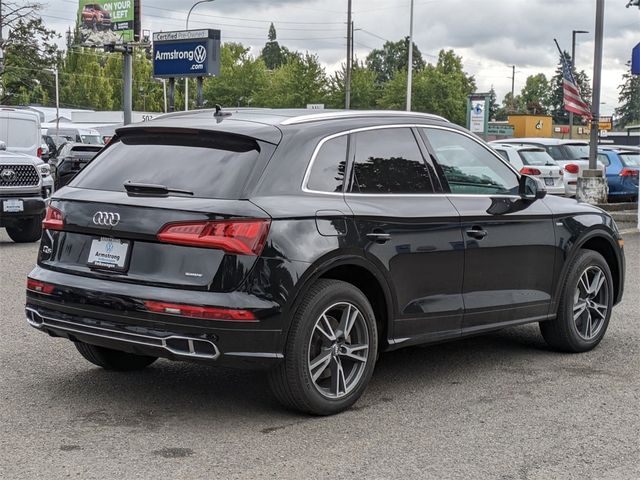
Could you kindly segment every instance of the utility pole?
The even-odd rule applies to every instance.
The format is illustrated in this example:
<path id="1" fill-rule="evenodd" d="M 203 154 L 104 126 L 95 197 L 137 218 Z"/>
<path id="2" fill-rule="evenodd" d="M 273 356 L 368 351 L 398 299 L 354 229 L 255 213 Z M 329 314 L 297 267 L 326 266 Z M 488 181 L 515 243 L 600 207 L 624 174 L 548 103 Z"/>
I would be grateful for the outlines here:
<path id="1" fill-rule="evenodd" d="M 572 74 L 576 75 L 575 74 L 575 66 L 576 44 L 576 34 L 585 34 L 590 32 L 582 30 L 572 30 L 572 43 L 571 64 Z M 574 138 L 573 137 L 574 113 L 569 111 L 570 135 L 570 139 Z"/>
<path id="2" fill-rule="evenodd" d="M 125 44 L 123 54 L 124 60 L 123 83 L 124 84 L 123 95 L 124 125 L 132 124 L 132 114 L 133 104 L 132 100 L 133 58 L 133 48 Z"/>
<path id="3" fill-rule="evenodd" d="M 604 0 L 596 0 L 595 44 L 594 61 L 593 88 L 591 129 L 589 163 L 589 168 L 582 170 L 581 175 L 578 179 L 576 197 L 579 201 L 594 204 L 606 203 L 608 195 L 607 181 L 602 170 L 597 168 L 599 126 L 601 91 L 604 23 L 604 15 L 605 7 Z"/>
<path id="4" fill-rule="evenodd" d="M 516 66 L 514 65 L 512 65 L 512 77 L 511 75 L 512 82 L 511 87 L 512 103 L 514 102 L 515 98 L 515 82 Z"/>
<path id="5" fill-rule="evenodd" d="M 407 72 L 408 70 L 407 85 L 406 110 L 411 112 L 412 106 L 412 92 L 413 70 L 413 28 L 414 20 L 413 22 L 414 10 L 414 0 L 411 0 L 410 11 L 410 30 L 408 46 L 408 63 Z"/>
<path id="6" fill-rule="evenodd" d="M 347 57 L 346 64 L 345 87 L 345 108 L 350 110 L 351 98 L 351 87 L 352 65 L 352 39 L 353 41 L 352 33 L 352 0 L 348 0 L 347 27 Z"/>

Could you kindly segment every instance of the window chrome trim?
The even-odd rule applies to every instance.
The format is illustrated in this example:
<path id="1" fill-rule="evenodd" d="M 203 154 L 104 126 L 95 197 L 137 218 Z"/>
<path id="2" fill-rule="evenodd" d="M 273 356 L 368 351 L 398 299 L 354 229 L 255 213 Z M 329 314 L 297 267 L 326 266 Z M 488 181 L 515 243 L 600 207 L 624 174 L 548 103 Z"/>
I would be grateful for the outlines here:
<path id="1" fill-rule="evenodd" d="M 381 116 L 400 117 L 421 117 L 427 119 L 445 121 L 443 122 L 450 123 L 446 118 L 437 115 L 425 113 L 388 110 L 372 110 L 368 111 L 347 111 L 316 113 L 312 113 L 289 118 L 281 122 L 281 125 L 294 125 L 324 120 L 356 118 L 368 118 L 366 117 L 376 118 Z"/>
<path id="2" fill-rule="evenodd" d="M 464 194 L 442 193 L 416 194 L 376 194 L 345 192 L 329 192 L 313 190 L 308 188 L 308 183 L 313 166 L 322 146 L 328 141 L 343 136 L 366 131 L 396 128 L 426 128 L 450 131 L 467 137 L 481 146 L 502 163 L 515 173 L 517 178 L 520 179 L 520 173 L 509 163 L 490 147 L 482 143 L 476 136 L 471 133 L 444 126 L 417 124 L 399 124 L 395 125 L 383 125 L 357 128 L 333 134 L 323 138 L 315 148 L 304 175 L 301 188 L 304 193 L 345 197 L 349 196 L 400 197 L 438 197 L 445 196 L 449 197 L 484 198 L 520 198 L 520 195 L 498 194 Z"/>

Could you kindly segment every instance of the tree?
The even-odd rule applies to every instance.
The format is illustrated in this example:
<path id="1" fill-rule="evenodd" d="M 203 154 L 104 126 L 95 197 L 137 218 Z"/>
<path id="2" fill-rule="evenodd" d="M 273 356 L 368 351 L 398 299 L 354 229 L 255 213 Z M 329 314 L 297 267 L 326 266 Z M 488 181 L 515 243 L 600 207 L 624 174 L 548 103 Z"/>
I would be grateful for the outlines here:
<path id="1" fill-rule="evenodd" d="M 262 51 L 261 56 L 262 59 L 269 70 L 273 70 L 281 66 L 285 61 L 285 55 L 277 40 L 277 35 L 275 27 L 273 23 L 271 23 L 268 35 L 268 39 Z"/>
<path id="2" fill-rule="evenodd" d="M 527 77 L 525 85 L 522 90 L 519 98 L 518 105 L 521 109 L 531 114 L 541 114 L 546 115 L 548 111 L 550 97 L 549 82 L 547 78 L 542 72 L 538 74 Z"/>
<path id="3" fill-rule="evenodd" d="M 205 80 L 204 93 L 205 98 L 210 105 L 218 104 L 228 106 L 258 106 L 256 102 L 267 88 L 269 80 L 267 68 L 262 57 L 255 59 L 249 53 L 249 49 L 238 43 L 225 43 L 221 49 L 221 76 Z"/>
<path id="4" fill-rule="evenodd" d="M 381 88 L 376 82 L 376 74 L 370 70 L 362 63 L 356 61 L 352 69 L 351 84 L 351 109 L 371 109 L 375 107 L 381 92 Z M 327 103 L 330 108 L 344 108 L 345 102 L 345 85 L 346 67 L 344 64 L 341 70 L 334 73 L 329 81 Z"/>
<path id="5" fill-rule="evenodd" d="M 413 85 L 413 110 L 431 113 L 443 116 L 451 121 L 460 125 L 466 125 L 467 97 L 476 90 L 475 78 L 464 71 L 461 57 L 457 56 L 452 50 L 447 51 L 443 50 L 439 53 L 437 65 L 430 64 L 416 73 Z M 390 82 L 385 85 L 384 91 L 379 103 L 380 107 L 391 109 L 403 109 L 405 105 L 407 71 L 399 71 Z"/>
<path id="6" fill-rule="evenodd" d="M 382 49 L 375 49 L 370 52 L 366 59 L 366 64 L 369 69 L 376 73 L 378 83 L 383 84 L 389 81 L 395 76 L 398 71 L 407 70 L 408 59 L 409 37 L 395 42 L 386 41 Z M 417 46 L 413 43 L 413 67 L 415 71 L 422 70 L 425 66 L 425 62 L 421 53 Z"/>
<path id="7" fill-rule="evenodd" d="M 623 84 L 619 86 L 619 100 L 620 106 L 616 109 L 615 113 L 618 118 L 619 126 L 622 128 L 629 125 L 634 125 L 640 123 L 640 76 L 634 76 L 628 71 L 623 76 Z"/>
<path id="8" fill-rule="evenodd" d="M 494 121 L 499 110 L 499 106 L 497 102 L 497 95 L 493 85 L 492 85 L 489 92 L 489 119 Z"/>
<path id="9" fill-rule="evenodd" d="M 549 100 L 550 112 L 553 117 L 554 122 L 568 124 L 569 113 L 564 110 L 563 77 L 562 56 L 560 60 L 554 76 L 551 80 L 551 95 Z M 583 70 L 578 72 L 574 69 L 574 76 L 578 85 L 583 100 L 590 106 L 592 92 L 588 75 Z M 565 51 L 563 54 L 566 62 L 571 63 L 571 55 Z M 580 117 L 576 115 L 574 121 L 581 121 Z"/>
<path id="10" fill-rule="evenodd" d="M 260 96 L 256 104 L 276 108 L 302 108 L 311 103 L 324 103 L 326 99 L 328 82 L 325 72 L 319 61 L 317 56 L 306 53 L 291 56 L 289 60 L 271 74 L 267 88 Z"/>
<path id="11" fill-rule="evenodd" d="M 2 11 L 1 26 L 3 30 L 8 27 L 12 27 L 21 21 L 26 23 L 30 20 L 36 20 L 38 12 L 44 7 L 40 2 L 28 2 L 11 0 L 7 1 L 6 0 L 2 2 Z"/>
<path id="12" fill-rule="evenodd" d="M 41 18 L 30 19 L 20 18 L 13 24 L 13 28 L 4 44 L 5 52 L 5 71 L 2 77 L 2 103 L 13 105 L 44 102 L 54 95 L 55 91 L 54 76 L 46 69 L 54 69 L 57 65 L 59 54 L 58 48 L 55 42 L 57 35 L 54 31 L 46 28 Z"/>

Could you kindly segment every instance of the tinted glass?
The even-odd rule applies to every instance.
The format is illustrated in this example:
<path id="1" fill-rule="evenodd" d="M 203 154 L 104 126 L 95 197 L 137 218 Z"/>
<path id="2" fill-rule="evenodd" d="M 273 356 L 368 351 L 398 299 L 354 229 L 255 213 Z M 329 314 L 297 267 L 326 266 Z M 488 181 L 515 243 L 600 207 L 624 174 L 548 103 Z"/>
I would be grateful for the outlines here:
<path id="1" fill-rule="evenodd" d="M 609 166 L 610 165 L 610 161 L 607 155 L 605 154 L 598 154 L 598 161 L 605 165 L 605 166 Z"/>
<path id="2" fill-rule="evenodd" d="M 259 147 L 256 141 L 242 137 L 207 133 L 191 134 L 130 134 L 112 143 L 70 184 L 75 187 L 98 190 L 117 191 L 126 191 L 123 185 L 128 182 L 163 185 L 171 189 L 187 190 L 193 192 L 195 197 L 206 198 L 237 199 L 258 159 Z"/>
<path id="3" fill-rule="evenodd" d="M 568 159 L 576 159 L 574 160 L 583 159 L 589 159 L 589 146 L 580 144 L 570 144 L 564 146 L 566 150 L 569 154 Z"/>
<path id="4" fill-rule="evenodd" d="M 496 151 L 507 161 L 509 161 L 509 157 L 506 151 L 497 149 Z"/>
<path id="5" fill-rule="evenodd" d="M 81 135 L 81 137 L 82 143 L 86 144 L 101 145 L 104 143 L 101 137 L 97 135 Z"/>
<path id="6" fill-rule="evenodd" d="M 351 191 L 357 193 L 391 193 L 395 194 L 432 193 L 433 189 L 429 169 L 424 161 L 415 138 L 411 130 L 407 128 L 393 128 L 360 132 L 355 135 L 355 158 L 353 172 L 353 179 Z"/>
<path id="7" fill-rule="evenodd" d="M 450 188 L 451 193 L 460 194 L 517 194 L 519 182 L 516 173 L 501 161 L 481 144 L 464 135 L 446 130 L 434 129 L 424 129 L 428 139 L 435 152 L 437 161 Z"/>
<path id="8" fill-rule="evenodd" d="M 634 167 L 640 167 L 640 153 L 622 153 L 624 154 L 620 154 L 620 158 L 621 158 L 623 163 L 625 166 Z"/>
<path id="9" fill-rule="evenodd" d="M 554 160 L 543 150 L 520 150 L 519 154 L 522 160 L 525 165 L 542 166 L 556 166 Z"/>
<path id="10" fill-rule="evenodd" d="M 318 153 L 313 164 L 307 185 L 308 189 L 316 191 L 329 192 L 342 192 L 345 172 L 347 153 L 347 144 L 348 136 L 344 135 L 325 142 Z"/>
<path id="11" fill-rule="evenodd" d="M 571 157 L 567 157 L 567 155 L 562 148 L 563 147 L 557 146 L 548 146 L 547 151 L 551 157 L 555 160 L 567 160 L 574 159 Z"/>

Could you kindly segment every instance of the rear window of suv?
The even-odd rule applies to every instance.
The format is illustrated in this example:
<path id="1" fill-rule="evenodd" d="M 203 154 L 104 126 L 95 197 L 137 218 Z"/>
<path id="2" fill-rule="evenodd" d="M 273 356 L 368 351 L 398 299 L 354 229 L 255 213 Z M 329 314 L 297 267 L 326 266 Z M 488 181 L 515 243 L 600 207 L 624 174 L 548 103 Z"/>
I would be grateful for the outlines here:
<path id="1" fill-rule="evenodd" d="M 71 187 L 98 190 L 125 192 L 124 184 L 129 182 L 162 185 L 171 189 L 191 191 L 198 198 L 238 199 L 259 157 L 260 149 L 258 142 L 250 138 L 233 135 L 207 132 L 198 132 L 194 134 L 156 133 L 145 133 L 127 134 L 114 141 L 84 170 L 70 183 Z"/>

